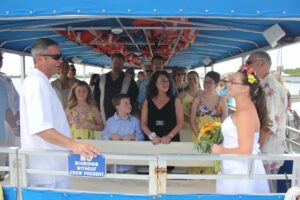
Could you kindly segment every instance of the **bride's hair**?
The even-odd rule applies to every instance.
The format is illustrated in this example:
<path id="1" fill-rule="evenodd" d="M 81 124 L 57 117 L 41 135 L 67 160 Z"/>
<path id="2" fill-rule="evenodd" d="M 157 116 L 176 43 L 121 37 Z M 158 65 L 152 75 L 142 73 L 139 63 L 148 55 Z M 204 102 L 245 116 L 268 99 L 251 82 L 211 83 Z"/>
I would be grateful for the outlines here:
<path id="1" fill-rule="evenodd" d="M 250 89 L 249 92 L 251 99 L 254 103 L 259 117 L 260 125 L 261 129 L 265 131 L 269 131 L 270 130 L 271 122 L 270 118 L 268 116 L 268 112 L 266 104 L 266 97 L 265 93 L 262 88 L 258 77 L 254 71 L 250 68 L 243 68 L 238 71 L 243 75 L 243 81 L 242 79 L 243 84 L 248 85 Z"/>

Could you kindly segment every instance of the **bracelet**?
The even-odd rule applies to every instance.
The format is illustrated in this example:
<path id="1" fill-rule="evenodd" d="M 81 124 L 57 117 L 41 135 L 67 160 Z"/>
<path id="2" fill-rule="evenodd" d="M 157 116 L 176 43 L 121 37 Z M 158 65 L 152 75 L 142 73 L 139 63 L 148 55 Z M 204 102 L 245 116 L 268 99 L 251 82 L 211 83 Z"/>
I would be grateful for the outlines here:
<path id="1" fill-rule="evenodd" d="M 175 136 L 172 134 L 168 134 L 168 135 L 170 138 L 171 139 Z"/>
<path id="2" fill-rule="evenodd" d="M 155 132 L 151 132 L 148 136 L 149 140 L 151 141 L 157 136 Z"/>

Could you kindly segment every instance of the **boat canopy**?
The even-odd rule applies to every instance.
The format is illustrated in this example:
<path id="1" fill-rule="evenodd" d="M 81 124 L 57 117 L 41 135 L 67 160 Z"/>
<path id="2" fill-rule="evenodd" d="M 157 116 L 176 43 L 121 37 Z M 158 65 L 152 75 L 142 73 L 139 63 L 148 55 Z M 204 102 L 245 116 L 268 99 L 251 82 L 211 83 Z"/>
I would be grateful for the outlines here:
<path id="1" fill-rule="evenodd" d="M 126 58 L 126 67 L 134 67 L 139 68 L 150 61 L 153 55 L 158 54 L 164 58 L 167 66 L 172 67 L 176 66 L 190 68 L 195 68 L 209 65 L 237 57 L 246 55 L 255 50 L 260 49 L 264 50 L 285 45 L 299 41 L 300 31 L 300 0 L 294 0 L 175 0 L 153 0 L 149 1 L 135 0 L 115 0 L 111 1 L 93 0 L 53 0 L 49 1 L 31 0 L 22 1 L 18 0 L 2 0 L 0 8 L 0 48 L 9 51 L 29 56 L 34 41 L 39 37 L 51 38 L 59 43 L 64 59 L 71 61 L 94 66 L 105 67 L 111 64 L 111 55 L 116 52 L 122 52 Z"/>

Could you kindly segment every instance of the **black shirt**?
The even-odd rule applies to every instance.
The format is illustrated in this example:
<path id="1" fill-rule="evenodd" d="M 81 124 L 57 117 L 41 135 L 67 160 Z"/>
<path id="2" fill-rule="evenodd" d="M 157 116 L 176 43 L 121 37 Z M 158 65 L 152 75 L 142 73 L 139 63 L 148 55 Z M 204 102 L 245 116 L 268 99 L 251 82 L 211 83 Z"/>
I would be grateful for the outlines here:
<path id="1" fill-rule="evenodd" d="M 151 132 L 155 132 L 157 136 L 162 137 L 168 135 L 171 131 L 177 125 L 177 121 L 175 107 L 175 97 L 173 97 L 160 109 L 158 109 L 150 97 L 147 99 L 148 105 L 148 126 L 151 131 Z M 172 139 L 171 141 L 180 141 L 179 136 L 179 134 L 176 134 Z M 149 137 L 145 137 L 146 141 Z"/>
<path id="2" fill-rule="evenodd" d="M 120 94 L 122 88 L 122 84 L 124 79 L 124 73 L 121 73 L 121 74 L 114 82 L 111 77 L 111 72 L 110 72 L 106 74 L 106 79 L 104 99 L 104 107 L 106 120 L 107 119 L 115 114 L 115 109 L 112 103 L 112 99 L 114 95 L 119 94 Z M 137 97 L 138 93 L 138 87 L 134 79 L 132 77 L 131 80 L 127 93 L 130 97 L 132 107 L 136 102 Z M 95 83 L 94 96 L 97 103 L 98 108 L 100 109 L 100 97 L 101 93 L 99 85 L 99 83 Z"/>

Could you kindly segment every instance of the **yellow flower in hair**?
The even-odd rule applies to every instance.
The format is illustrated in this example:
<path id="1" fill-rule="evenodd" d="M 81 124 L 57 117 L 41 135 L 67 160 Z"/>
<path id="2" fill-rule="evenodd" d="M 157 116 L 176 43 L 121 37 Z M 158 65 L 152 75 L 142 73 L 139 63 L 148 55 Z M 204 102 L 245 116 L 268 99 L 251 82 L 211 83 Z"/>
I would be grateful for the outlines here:
<path id="1" fill-rule="evenodd" d="M 248 75 L 248 82 L 251 84 L 255 83 L 256 82 L 257 82 L 256 78 L 252 75 L 250 75 L 252 74 Z"/>

